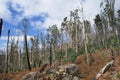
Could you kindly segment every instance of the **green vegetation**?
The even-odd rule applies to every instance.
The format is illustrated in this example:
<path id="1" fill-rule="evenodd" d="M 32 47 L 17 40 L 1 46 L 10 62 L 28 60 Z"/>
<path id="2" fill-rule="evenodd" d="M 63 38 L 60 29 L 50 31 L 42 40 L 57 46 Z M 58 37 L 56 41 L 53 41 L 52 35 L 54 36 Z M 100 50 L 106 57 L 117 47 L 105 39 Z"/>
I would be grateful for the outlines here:
<path id="1" fill-rule="evenodd" d="M 120 78 L 120 72 L 118 72 L 117 75 L 118 78 Z"/>

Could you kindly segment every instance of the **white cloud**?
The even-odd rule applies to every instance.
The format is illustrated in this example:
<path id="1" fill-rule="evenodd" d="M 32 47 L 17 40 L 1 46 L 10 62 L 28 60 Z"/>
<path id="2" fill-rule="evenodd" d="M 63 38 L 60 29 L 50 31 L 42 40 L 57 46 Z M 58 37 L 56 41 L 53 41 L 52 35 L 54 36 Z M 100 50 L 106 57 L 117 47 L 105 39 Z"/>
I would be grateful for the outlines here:
<path id="1" fill-rule="evenodd" d="M 115 9 L 116 13 L 114 14 L 117 14 L 117 11 L 120 10 L 120 0 L 116 0 L 116 1 L 115 5 L 116 3 Z"/>
<path id="2" fill-rule="evenodd" d="M 24 36 L 22 34 L 21 36 L 17 37 L 19 36 L 11 36 L 10 39 L 10 43 L 14 38 L 15 42 L 19 39 L 19 47 L 22 47 L 23 46 Z M 7 42 L 8 37 L 6 36 L 2 36 L 0 40 L 1 41 L 5 41 L 2 43 L 1 44 L 0 50 L 6 50 Z M 28 35 L 27 38 L 28 43 L 31 41 L 29 40 L 35 36 L 32 36 Z M 10 44 L 9 45 L 10 47 Z"/>
<path id="3" fill-rule="evenodd" d="M 33 21 L 30 23 L 32 27 L 33 26 L 37 29 L 41 29 L 39 28 L 43 27 L 43 25 L 41 21 L 34 21 L 33 23 Z"/>
<path id="4" fill-rule="evenodd" d="M 20 42 L 23 42 L 24 40 L 24 35 L 20 35 L 22 36 L 12 36 L 11 35 L 10 40 L 14 39 L 16 41 L 19 39 Z M 3 36 L 2 35 L 1 40 L 7 41 L 8 37 L 7 36 Z M 28 35 L 27 38 L 28 41 L 31 41 L 29 40 L 35 36 L 32 36 Z"/>
<path id="5" fill-rule="evenodd" d="M 7 0 L 0 0 L 0 9 L 1 7 L 0 13 L 0 17 L 4 18 L 7 21 L 11 23 L 17 23 L 24 17 L 30 18 L 34 16 L 39 16 L 39 15 L 43 16 L 45 15 L 41 13 L 47 13 L 49 15 L 48 18 L 46 18 L 44 23 L 42 23 L 39 21 L 32 21 L 31 24 L 35 26 L 36 26 L 37 30 L 40 26 L 40 28 L 47 28 L 52 25 L 55 24 L 57 24 L 59 28 L 60 26 L 60 25 L 64 17 L 68 16 L 69 18 L 69 14 L 71 10 L 72 11 L 77 8 L 80 7 L 80 0 L 9 0 L 11 1 Z M 93 25 L 93 18 L 94 18 L 96 14 L 100 12 L 100 4 L 101 0 L 85 0 L 85 1 L 83 5 L 84 9 L 84 13 L 85 19 L 87 19 L 91 21 Z M 12 14 L 8 8 L 7 5 L 8 2 L 11 2 L 12 3 L 12 7 L 17 11 L 19 11 L 17 12 L 23 11 L 23 14 L 19 16 L 18 14 L 13 20 L 12 15 Z M 120 1 L 118 0 L 116 0 L 116 5 L 120 5 L 118 4 Z M 19 4 L 19 8 L 18 6 Z M 117 6 L 116 8 L 118 8 Z"/>
<path id="6" fill-rule="evenodd" d="M 22 35 L 22 30 L 18 29 L 16 29 L 15 32 L 15 34 L 20 35 Z"/>
<path id="7" fill-rule="evenodd" d="M 1 43 L 1 45 L 0 50 L 4 50 L 5 52 L 6 48 L 6 45 L 8 44 L 4 43 Z"/>
<path id="8" fill-rule="evenodd" d="M 60 27 L 61 21 L 62 21 L 64 17 L 69 16 L 70 11 L 71 11 L 79 7 L 80 7 L 80 0 L 14 0 L 8 1 L 12 3 L 12 7 L 16 10 L 19 11 L 23 11 L 23 14 L 20 16 L 16 16 L 15 20 L 13 20 L 11 14 L 12 14 L 7 7 L 6 2 L 7 4 L 8 0 L 0 0 L 0 6 L 2 10 L 0 12 L 1 16 L 0 17 L 2 17 L 9 22 L 15 21 L 19 21 L 24 17 L 29 17 L 27 18 L 37 15 L 39 15 L 44 12 L 48 13 L 49 17 L 44 21 L 46 22 L 42 24 L 44 25 L 41 25 L 41 23 L 38 24 L 37 22 L 32 22 L 37 25 L 35 26 L 40 26 L 47 27 L 54 24 L 58 24 Z M 99 4 L 100 0 L 95 0 L 97 1 L 91 0 L 87 0 L 84 2 L 85 14 L 86 18 L 90 19 L 88 20 L 92 20 L 92 19 L 97 12 L 99 11 Z M 18 9 L 17 5 L 21 6 Z"/>
<path id="9" fill-rule="evenodd" d="M 85 16 L 84 14 L 85 18 L 86 19 L 87 19 L 91 21 L 93 25 L 93 19 L 94 19 L 96 14 L 100 13 L 100 4 L 101 0 L 95 0 L 97 1 L 91 0 L 86 0 L 86 1 L 83 6 L 84 6 L 84 12 Z"/>
<path id="10" fill-rule="evenodd" d="M 61 20 L 54 18 L 47 18 L 45 22 L 44 24 L 43 22 L 43 27 L 47 27 L 51 26 L 55 24 L 57 24 L 58 28 L 60 28 Z"/>
<path id="11" fill-rule="evenodd" d="M 7 40 L 7 36 L 3 36 L 2 35 L 1 40 Z"/>
<path id="12" fill-rule="evenodd" d="M 0 6 L 1 10 L 0 11 L 0 17 L 6 19 L 6 21 L 10 21 L 11 19 L 11 13 L 8 9 L 6 5 L 7 0 L 2 1 L 4 0 L 0 0 Z"/>

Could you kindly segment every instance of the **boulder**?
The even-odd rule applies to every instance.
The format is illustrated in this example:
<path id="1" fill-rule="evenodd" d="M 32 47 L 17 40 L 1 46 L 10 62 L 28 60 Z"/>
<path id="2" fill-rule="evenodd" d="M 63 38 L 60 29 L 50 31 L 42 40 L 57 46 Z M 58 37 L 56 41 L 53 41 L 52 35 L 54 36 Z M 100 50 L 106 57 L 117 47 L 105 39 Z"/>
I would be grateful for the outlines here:
<path id="1" fill-rule="evenodd" d="M 78 68 L 77 65 L 73 64 L 69 64 L 65 65 L 59 66 L 59 72 L 61 73 L 62 72 L 66 72 L 67 74 L 71 74 L 72 75 L 77 73 L 78 72 Z"/>

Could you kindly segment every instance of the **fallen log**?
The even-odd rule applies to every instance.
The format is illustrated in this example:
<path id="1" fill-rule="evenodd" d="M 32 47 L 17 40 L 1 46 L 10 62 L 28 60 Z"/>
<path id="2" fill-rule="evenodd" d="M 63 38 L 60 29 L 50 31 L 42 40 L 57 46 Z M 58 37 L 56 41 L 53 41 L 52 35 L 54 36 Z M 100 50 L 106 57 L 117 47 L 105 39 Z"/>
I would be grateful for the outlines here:
<path id="1" fill-rule="evenodd" d="M 50 66 L 51 67 L 46 70 L 45 71 L 44 73 L 46 74 L 47 73 L 57 64 L 57 61 L 55 62 Z"/>
<path id="2" fill-rule="evenodd" d="M 45 67 L 49 64 L 44 64 L 40 70 L 39 71 L 41 74 L 45 69 Z"/>
<path id="3" fill-rule="evenodd" d="M 113 59 L 112 61 L 106 64 L 99 72 L 96 76 L 96 80 L 99 79 L 100 75 L 101 77 L 103 73 L 104 74 L 106 71 L 110 70 L 109 69 L 112 65 L 114 61 Z"/>

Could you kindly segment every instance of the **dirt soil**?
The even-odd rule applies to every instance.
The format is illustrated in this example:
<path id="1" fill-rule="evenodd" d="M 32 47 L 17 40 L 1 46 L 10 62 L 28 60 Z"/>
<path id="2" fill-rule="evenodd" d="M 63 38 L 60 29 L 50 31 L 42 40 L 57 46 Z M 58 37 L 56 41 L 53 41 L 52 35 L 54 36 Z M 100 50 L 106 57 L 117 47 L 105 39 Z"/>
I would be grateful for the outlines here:
<path id="1" fill-rule="evenodd" d="M 8 74 L 4 73 L 0 74 L 0 80 L 22 80 L 22 78 L 24 75 L 29 73 L 31 71 L 27 70 L 25 71 L 16 72 L 6 73 Z M 35 68 L 37 69 L 32 69 L 31 73 L 32 72 L 35 72 L 39 70 L 39 68 Z"/>
<path id="2" fill-rule="evenodd" d="M 79 67 L 79 72 L 80 76 L 86 80 L 92 80 L 96 75 L 99 71 L 101 69 L 103 69 L 101 68 L 105 66 L 104 65 L 112 60 L 111 54 L 109 49 L 104 49 L 106 50 L 101 50 L 97 51 L 91 55 L 91 60 L 92 60 L 90 65 L 85 63 L 84 59 L 84 55 L 78 56 L 76 60 L 76 63 Z"/>

